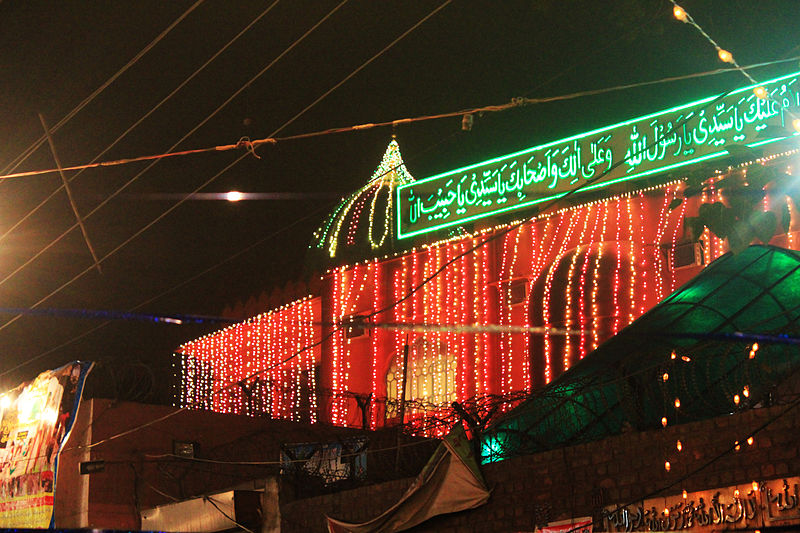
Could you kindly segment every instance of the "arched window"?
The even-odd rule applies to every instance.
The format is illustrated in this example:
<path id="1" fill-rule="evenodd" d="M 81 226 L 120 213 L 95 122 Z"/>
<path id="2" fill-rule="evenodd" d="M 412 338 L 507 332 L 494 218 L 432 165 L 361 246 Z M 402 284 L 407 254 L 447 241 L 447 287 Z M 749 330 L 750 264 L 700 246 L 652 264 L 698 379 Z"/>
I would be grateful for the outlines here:
<path id="1" fill-rule="evenodd" d="M 408 363 L 409 368 L 405 378 L 406 386 L 405 400 L 411 404 L 408 408 L 413 412 L 447 407 L 456 399 L 456 385 L 457 361 L 455 355 L 448 354 L 446 344 L 439 341 L 420 338 L 410 348 Z M 386 374 L 387 399 L 386 408 L 386 418 L 394 418 L 399 416 L 399 411 L 403 378 L 402 363 L 394 362 Z"/>

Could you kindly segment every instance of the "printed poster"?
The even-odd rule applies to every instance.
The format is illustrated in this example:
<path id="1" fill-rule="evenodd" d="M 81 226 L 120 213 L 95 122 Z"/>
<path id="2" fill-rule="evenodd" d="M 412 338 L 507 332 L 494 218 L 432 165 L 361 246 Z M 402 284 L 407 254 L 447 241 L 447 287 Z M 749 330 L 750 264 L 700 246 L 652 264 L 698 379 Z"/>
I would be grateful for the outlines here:
<path id="1" fill-rule="evenodd" d="M 54 494 L 58 459 L 62 446 L 66 441 L 75 418 L 82 393 L 85 378 L 93 363 L 73 362 L 55 370 L 43 372 L 32 381 L 0 395 L 0 528 L 52 528 Z"/>

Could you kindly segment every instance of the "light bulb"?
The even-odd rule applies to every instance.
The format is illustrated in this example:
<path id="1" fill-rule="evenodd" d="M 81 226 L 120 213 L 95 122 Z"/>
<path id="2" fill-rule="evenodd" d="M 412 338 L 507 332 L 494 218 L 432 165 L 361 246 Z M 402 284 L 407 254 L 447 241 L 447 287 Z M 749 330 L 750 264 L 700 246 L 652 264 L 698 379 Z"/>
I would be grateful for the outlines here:
<path id="1" fill-rule="evenodd" d="M 668 422 L 666 417 L 662 417 L 661 422 L 663 427 L 666 427 Z"/>
<path id="2" fill-rule="evenodd" d="M 736 405 L 738 406 L 740 402 L 740 398 L 738 394 L 736 394 L 735 396 L 734 394 L 733 400 L 735 404 Z"/>
<path id="3" fill-rule="evenodd" d="M 688 17 L 686 12 L 681 6 L 675 5 L 673 9 L 673 14 L 676 19 L 682 22 L 687 23 L 688 21 Z"/>
<path id="4" fill-rule="evenodd" d="M 743 392 L 742 392 L 745 397 L 749 397 L 750 392 L 748 386 L 746 386 L 743 388 Z"/>
<path id="5" fill-rule="evenodd" d="M 733 63 L 733 58 L 732 54 L 728 51 L 721 48 L 719 48 L 718 51 L 718 55 L 720 60 L 727 63 Z"/>
<path id="6" fill-rule="evenodd" d="M 734 493 L 734 497 L 737 498 L 739 498 L 740 494 L 740 491 L 737 489 L 735 489 Z"/>
<path id="7" fill-rule="evenodd" d="M 670 358 L 673 360 L 675 360 L 677 356 L 675 351 L 672 351 L 671 354 Z"/>
<path id="8" fill-rule="evenodd" d="M 747 440 L 748 445 L 753 445 L 754 441 L 754 437 L 753 436 L 749 436 Z"/>
<path id="9" fill-rule="evenodd" d="M 679 398 L 675 398 L 674 404 L 675 408 L 680 408 L 681 403 Z"/>
<path id="10" fill-rule="evenodd" d="M 243 199 L 244 197 L 243 193 L 242 193 L 238 191 L 229 191 L 225 196 L 226 200 L 232 202 L 237 202 Z"/>
<path id="11" fill-rule="evenodd" d="M 669 374 L 665 372 L 662 376 L 662 381 L 664 382 L 668 381 L 669 377 Z"/>
<path id="12" fill-rule="evenodd" d="M 678 451 L 681 451 L 682 449 L 682 444 L 680 440 L 677 440 L 676 447 Z"/>
<path id="13" fill-rule="evenodd" d="M 753 481 L 751 485 L 754 492 L 757 492 L 759 489 L 758 483 L 755 481 Z"/>
<path id="14" fill-rule="evenodd" d="M 685 489 L 682 491 L 682 495 L 683 499 L 687 499 L 688 498 L 688 494 L 686 490 Z"/>
<path id="15" fill-rule="evenodd" d="M 664 466 L 665 470 L 668 472 L 670 471 L 671 467 L 671 465 L 669 461 L 665 461 Z"/>
<path id="16" fill-rule="evenodd" d="M 761 86 L 757 86 L 753 91 L 756 96 L 761 99 L 765 99 L 768 97 L 768 93 L 765 87 Z"/>
<path id="17" fill-rule="evenodd" d="M 737 451 L 739 451 L 741 447 L 738 440 L 734 442 L 734 449 Z"/>

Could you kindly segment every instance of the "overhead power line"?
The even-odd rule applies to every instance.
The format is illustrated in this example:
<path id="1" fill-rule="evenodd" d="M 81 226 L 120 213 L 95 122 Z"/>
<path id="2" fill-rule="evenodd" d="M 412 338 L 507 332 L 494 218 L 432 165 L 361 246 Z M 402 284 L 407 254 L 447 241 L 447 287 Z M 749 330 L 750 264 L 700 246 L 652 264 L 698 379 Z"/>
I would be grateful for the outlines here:
<path id="1" fill-rule="evenodd" d="M 279 137 L 274 133 L 267 137 L 253 140 L 245 137 L 233 143 L 200 148 L 166 152 L 99 162 L 98 161 L 61 168 L 65 171 L 81 171 L 89 169 L 118 166 L 147 161 L 155 161 L 169 158 L 238 150 L 245 150 L 252 154 L 257 148 L 267 145 L 328 135 L 360 131 L 381 127 L 392 127 L 421 122 L 482 114 L 504 112 L 512 109 L 541 104 L 562 101 L 673 82 L 712 76 L 745 70 L 750 70 L 800 60 L 800 55 L 791 58 L 760 63 L 738 68 L 720 68 L 708 71 L 614 86 L 610 87 L 539 98 L 519 97 L 512 98 L 508 103 L 488 105 L 441 113 L 333 128 Z M 59 172 L 59 168 L 50 168 L 30 171 L 1 174 L 0 180 L 43 175 Z M 347 78 L 334 87 L 340 86 L 352 76 Z M 297 114 L 291 121 L 301 116 Z M 331 89 L 322 96 L 330 94 Z"/>
<path id="2" fill-rule="evenodd" d="M 54 133 L 70 120 L 100 94 L 118 78 L 135 64 L 157 44 L 173 29 L 193 11 L 202 4 L 205 0 L 198 0 L 192 5 L 120 69 L 56 123 L 50 131 Z M 46 135 L 42 135 L 10 163 L 4 168 L 3 173 L 9 172 L 17 168 L 41 146 L 46 142 Z"/>

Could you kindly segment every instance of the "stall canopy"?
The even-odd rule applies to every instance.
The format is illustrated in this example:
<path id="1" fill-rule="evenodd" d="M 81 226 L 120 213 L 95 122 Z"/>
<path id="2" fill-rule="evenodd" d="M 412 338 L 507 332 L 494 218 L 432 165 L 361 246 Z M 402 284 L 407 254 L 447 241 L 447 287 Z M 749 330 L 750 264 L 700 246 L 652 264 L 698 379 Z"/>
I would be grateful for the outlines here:
<path id="1" fill-rule="evenodd" d="M 767 246 L 752 246 L 738 255 L 726 254 L 703 270 L 700 274 L 559 377 L 488 428 L 481 437 L 483 462 L 491 462 L 517 455 L 533 453 L 594 440 L 632 430 L 642 430 L 714 417 L 774 401 L 776 388 L 800 368 L 800 252 Z"/>

